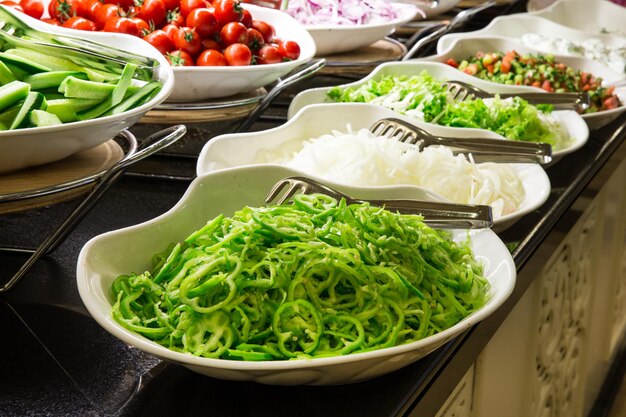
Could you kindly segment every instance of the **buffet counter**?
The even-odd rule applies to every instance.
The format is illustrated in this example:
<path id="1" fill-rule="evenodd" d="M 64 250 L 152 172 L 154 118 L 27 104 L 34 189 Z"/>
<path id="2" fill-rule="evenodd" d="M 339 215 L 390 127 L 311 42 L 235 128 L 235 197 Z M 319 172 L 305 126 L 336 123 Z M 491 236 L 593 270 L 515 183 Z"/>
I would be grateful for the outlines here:
<path id="1" fill-rule="evenodd" d="M 0 295 L 0 416 L 213 416 L 218 417 L 415 416 L 460 417 L 481 416 L 600 416 L 611 401 L 612 387 L 623 376 L 613 371 L 625 358 L 622 341 L 626 324 L 626 121 L 624 115 L 591 135 L 586 146 L 546 168 L 553 189 L 546 203 L 499 235 L 511 251 L 519 273 L 515 290 L 503 306 L 485 320 L 413 365 L 379 378 L 350 385 L 323 387 L 297 386 L 280 387 L 212 379 L 176 365 L 169 364 L 129 346 L 110 335 L 89 316 L 76 289 L 76 260 L 83 245 L 97 234 L 149 220 L 169 210 L 180 199 L 194 176 L 196 159 L 184 152 L 162 152 L 134 166 L 116 182 L 55 251 L 38 262 L 12 290 Z M 0 244 L 5 247 L 33 247 L 39 244 L 74 207 L 77 199 L 27 210 L 0 215 Z M 296 91 L 307 87 L 300 86 L 283 94 L 253 126 L 253 131 L 275 126 L 285 121 L 285 106 Z M 481 27 L 495 14 L 524 10 L 524 1 L 494 9 L 469 23 L 469 27 Z M 27 257 L 14 253 L 0 255 L 3 273 L 9 277 Z M 319 76 L 305 84 L 327 84 L 334 79 Z M 197 121 L 197 129 L 219 129 L 219 122 L 208 127 Z M 140 138 L 147 131 L 140 125 L 134 131 Z"/>

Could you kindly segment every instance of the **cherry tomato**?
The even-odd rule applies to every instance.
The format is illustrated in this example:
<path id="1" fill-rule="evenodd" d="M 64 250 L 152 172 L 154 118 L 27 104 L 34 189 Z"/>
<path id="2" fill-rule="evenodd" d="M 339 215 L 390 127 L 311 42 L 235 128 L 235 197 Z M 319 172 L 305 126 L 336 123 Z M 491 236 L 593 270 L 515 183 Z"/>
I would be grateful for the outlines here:
<path id="1" fill-rule="evenodd" d="M 59 26 L 62 24 L 56 19 L 50 18 L 41 18 L 40 20 L 43 22 L 54 25 Z"/>
<path id="2" fill-rule="evenodd" d="M 193 66 L 194 62 L 191 56 L 187 52 L 179 50 L 172 51 L 174 52 L 166 54 L 166 58 L 170 64 L 170 65 L 175 66 Z"/>
<path id="3" fill-rule="evenodd" d="M 163 0 L 164 3 L 166 7 L 166 10 L 171 11 L 169 10 L 174 10 L 180 7 L 180 0 Z"/>
<path id="4" fill-rule="evenodd" d="M 151 31 L 151 27 L 149 23 L 142 19 L 137 17 L 131 17 L 130 19 L 132 23 L 136 25 L 137 31 L 137 36 L 142 37 L 150 33 Z"/>
<path id="5" fill-rule="evenodd" d="M 201 40 L 202 48 L 205 50 L 210 49 L 214 49 L 219 51 L 222 50 L 222 45 L 218 42 L 215 40 L 211 38 L 204 38 Z"/>
<path id="6" fill-rule="evenodd" d="M 245 26 L 248 28 L 251 28 L 252 26 L 252 16 L 250 12 L 248 10 L 244 9 L 243 8 L 242 17 L 240 21 Z"/>
<path id="7" fill-rule="evenodd" d="M 204 0 L 181 0 L 180 3 L 180 11 L 182 15 L 185 20 L 189 13 L 194 9 L 207 7 L 207 2 Z"/>
<path id="8" fill-rule="evenodd" d="M 152 22 L 153 27 L 158 27 L 165 21 L 167 9 L 163 0 L 135 0 L 135 16 L 142 19 L 147 22 Z"/>
<path id="9" fill-rule="evenodd" d="M 198 8 L 191 11 L 187 17 L 186 21 L 186 25 L 195 29 L 202 38 L 209 37 L 219 32 L 218 21 L 208 8 Z"/>
<path id="10" fill-rule="evenodd" d="M 284 57 L 289 60 L 296 60 L 300 55 L 300 47 L 298 43 L 294 41 L 289 41 L 275 40 L 279 50 Z"/>
<path id="11" fill-rule="evenodd" d="M 106 23 L 103 30 L 106 32 L 113 32 L 129 34 L 135 36 L 139 36 L 139 31 L 137 26 L 135 22 L 133 22 L 131 18 L 125 17 L 119 17 L 108 20 Z"/>
<path id="12" fill-rule="evenodd" d="M 143 37 L 143 39 L 149 43 L 158 50 L 165 56 L 168 52 L 174 51 L 175 47 L 174 43 L 168 34 L 162 30 L 158 29 L 154 31 Z"/>
<path id="13" fill-rule="evenodd" d="M 185 23 L 185 19 L 181 14 L 178 8 L 168 10 L 166 14 L 166 19 L 165 19 L 168 24 L 172 24 L 177 26 L 179 27 L 184 25 Z"/>
<path id="14" fill-rule="evenodd" d="M 192 56 L 196 56 L 200 52 L 202 48 L 201 39 L 200 35 L 193 29 L 188 27 L 182 27 L 174 34 L 173 39 L 175 47 L 180 50 L 186 52 Z"/>
<path id="15" fill-rule="evenodd" d="M 74 0 L 52 0 L 48 6 L 48 11 L 51 18 L 55 18 L 61 22 L 64 22 L 71 17 L 76 15 L 76 8 L 74 4 Z M 1 4 L 5 4 L 4 0 Z"/>
<path id="16" fill-rule="evenodd" d="M 238 22 L 242 19 L 243 15 L 243 9 L 239 1 L 235 0 L 214 0 L 213 6 L 215 9 L 215 16 L 220 24 L 220 25 L 224 25 L 230 22 Z"/>
<path id="17" fill-rule="evenodd" d="M 163 30 L 172 40 L 174 39 L 174 35 L 178 32 L 179 28 L 179 27 L 173 24 L 168 24 L 162 27 L 164 28 L 160 29 Z"/>
<path id="18" fill-rule="evenodd" d="M 106 4 L 113 4 L 118 6 L 122 9 L 126 11 L 130 9 L 134 4 L 134 0 L 104 0 L 105 5 Z"/>
<path id="19" fill-rule="evenodd" d="M 196 65 L 201 66 L 224 66 L 229 65 L 225 57 L 222 53 L 217 50 L 213 49 L 208 49 L 201 52 L 201 53 L 196 60 Z"/>
<path id="20" fill-rule="evenodd" d="M 275 30 L 273 26 L 263 21 L 253 20 L 252 23 L 252 27 L 260 32 L 263 36 L 265 43 L 271 43 L 275 36 Z"/>
<path id="21" fill-rule="evenodd" d="M 86 18 L 90 20 L 95 21 L 96 15 L 97 15 L 97 11 L 102 4 L 99 0 L 79 0 L 76 4 L 76 15 Z"/>
<path id="22" fill-rule="evenodd" d="M 34 18 L 39 19 L 42 17 L 44 10 L 44 3 L 40 0 L 21 0 L 20 5 L 23 9 L 26 14 Z"/>
<path id="23" fill-rule="evenodd" d="M 95 22 L 98 29 L 102 30 L 106 24 L 106 23 L 119 17 L 121 13 L 121 9 L 117 5 L 113 4 L 103 4 L 96 10 Z"/>
<path id="24" fill-rule="evenodd" d="M 258 30 L 251 28 L 247 30 L 248 36 L 248 40 L 247 44 L 249 48 L 253 51 L 256 51 L 260 49 L 265 43 L 264 39 L 261 33 Z"/>
<path id="25" fill-rule="evenodd" d="M 24 10 L 22 6 L 18 3 L 14 1 L 8 0 L 2 0 L 4 1 L 0 1 L 0 5 L 1 4 L 10 8 L 12 8 L 18 11 L 23 12 L 24 12 Z"/>
<path id="26" fill-rule="evenodd" d="M 230 22 L 223 26 L 220 32 L 220 38 L 223 45 L 226 46 L 237 43 L 247 44 L 248 40 L 248 29 L 242 24 L 238 22 Z"/>
<path id="27" fill-rule="evenodd" d="M 267 44 L 262 46 L 256 54 L 256 62 L 259 64 L 271 64 L 278 63 L 282 62 L 284 57 L 276 45 Z"/>
<path id="28" fill-rule="evenodd" d="M 228 46 L 224 51 L 224 55 L 229 65 L 234 66 L 243 66 L 250 65 L 252 60 L 252 54 L 250 50 L 246 45 L 240 43 L 236 43 Z"/>
<path id="29" fill-rule="evenodd" d="M 90 31 L 96 31 L 96 24 L 92 21 L 83 17 L 77 16 L 73 16 L 66 20 L 61 26 L 76 29 Z"/>

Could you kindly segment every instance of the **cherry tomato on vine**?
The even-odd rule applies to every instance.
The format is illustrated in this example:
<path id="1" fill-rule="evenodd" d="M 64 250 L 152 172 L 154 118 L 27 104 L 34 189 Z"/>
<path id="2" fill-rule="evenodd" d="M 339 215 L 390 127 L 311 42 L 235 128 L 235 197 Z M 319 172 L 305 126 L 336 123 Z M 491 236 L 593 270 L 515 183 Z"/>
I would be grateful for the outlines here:
<path id="1" fill-rule="evenodd" d="M 271 43 L 275 36 L 275 30 L 273 26 L 263 21 L 253 20 L 252 23 L 252 27 L 260 32 L 263 36 L 265 43 Z"/>
<path id="2" fill-rule="evenodd" d="M 186 22 L 186 26 L 194 28 L 199 35 L 204 38 L 209 37 L 219 32 L 219 28 L 217 20 L 208 8 L 198 8 L 191 11 L 187 17 Z"/>
<path id="3" fill-rule="evenodd" d="M 246 45 L 240 43 L 236 43 L 228 46 L 224 51 L 224 55 L 229 65 L 234 66 L 243 66 L 250 65 L 252 60 L 252 54 L 250 50 Z"/>
<path id="4" fill-rule="evenodd" d="M 19 4 L 23 9 L 24 13 L 34 18 L 39 19 L 42 17 L 44 10 L 44 3 L 40 0 L 21 0 Z"/>
<path id="5" fill-rule="evenodd" d="M 262 46 L 256 54 L 256 62 L 259 64 L 273 64 L 283 62 L 284 57 L 276 45 L 267 44 Z"/>
<path id="6" fill-rule="evenodd" d="M 89 31 L 96 31 L 96 24 L 92 21 L 83 17 L 77 16 L 73 16 L 65 21 L 61 26 L 65 27 L 70 28 Z"/>
<path id="7" fill-rule="evenodd" d="M 166 32 L 160 29 L 157 29 L 142 38 L 149 43 L 158 50 L 164 55 L 174 50 L 175 48 L 174 42 Z"/>
<path id="8" fill-rule="evenodd" d="M 174 44 L 176 48 L 185 52 L 186 52 L 192 56 L 196 56 L 202 49 L 201 38 L 199 34 L 193 29 L 188 27 L 182 27 L 174 34 L 173 38 Z"/>
<path id="9" fill-rule="evenodd" d="M 242 24 L 238 22 L 230 22 L 223 26 L 220 32 L 220 39 L 223 45 L 226 46 L 231 45 L 236 43 L 247 44 L 248 40 L 248 29 Z"/>
<path id="10" fill-rule="evenodd" d="M 175 8 L 167 11 L 165 20 L 167 24 L 171 24 L 175 25 L 179 27 L 184 25 L 185 23 L 185 19 L 180 12 L 179 8 Z"/>
<path id="11" fill-rule="evenodd" d="M 179 50 L 174 51 L 166 54 L 166 58 L 170 64 L 170 65 L 175 66 L 193 66 L 194 62 L 191 56 L 187 52 Z"/>
<path id="12" fill-rule="evenodd" d="M 142 19 L 147 22 L 152 22 L 153 27 L 159 27 L 165 20 L 167 11 L 165 4 L 162 0 L 135 0 L 135 16 Z"/>
<path id="13" fill-rule="evenodd" d="M 119 17 L 122 12 L 118 5 L 112 4 L 103 4 L 96 10 L 95 21 L 96 25 L 99 30 L 102 30 L 106 24 L 106 23 Z"/>
<path id="14" fill-rule="evenodd" d="M 52 0 L 48 6 L 48 10 L 50 17 L 59 20 L 60 22 L 64 22 L 71 17 L 77 15 L 76 7 L 74 4 L 74 0 Z M 5 4 L 4 0 L 1 4 Z"/>
<path id="15" fill-rule="evenodd" d="M 284 57 L 289 60 L 296 60 L 300 55 L 300 47 L 298 43 L 294 41 L 275 40 L 279 50 Z"/>
<path id="16" fill-rule="evenodd" d="M 199 8 L 207 7 L 207 2 L 204 0 L 180 0 L 180 12 L 182 16 L 186 19 L 186 18 L 192 10 Z"/>
<path id="17" fill-rule="evenodd" d="M 213 49 L 208 49 L 203 51 L 202 51 L 196 60 L 196 65 L 201 66 L 224 66 L 229 65 L 225 57 L 222 53 L 217 50 Z"/>
<path id="18" fill-rule="evenodd" d="M 258 30 L 251 28 L 247 30 L 248 36 L 247 46 L 253 51 L 256 51 L 260 49 L 265 43 L 264 39 L 262 35 Z"/>
<path id="19" fill-rule="evenodd" d="M 224 25 L 230 22 L 238 22 L 242 19 L 243 15 L 243 8 L 238 0 L 214 0 L 213 6 L 215 9 L 215 16 L 220 24 Z"/>

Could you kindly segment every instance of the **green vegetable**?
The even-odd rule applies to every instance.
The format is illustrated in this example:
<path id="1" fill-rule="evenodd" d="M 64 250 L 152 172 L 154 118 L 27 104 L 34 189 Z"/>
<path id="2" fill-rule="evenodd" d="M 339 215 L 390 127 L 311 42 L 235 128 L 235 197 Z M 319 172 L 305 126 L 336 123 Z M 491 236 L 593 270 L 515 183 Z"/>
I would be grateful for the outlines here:
<path id="1" fill-rule="evenodd" d="M 483 100 L 479 99 L 456 102 L 450 99 L 442 84 L 425 71 L 413 77 L 386 75 L 355 87 L 335 87 L 328 92 L 328 98 L 333 101 L 342 102 L 366 102 L 380 105 L 427 122 L 446 126 L 485 129 L 493 131 L 509 139 L 533 142 L 542 142 L 552 144 L 554 151 L 565 147 L 570 140 L 566 131 L 560 126 L 541 117 L 542 114 L 550 114 L 551 108 L 544 106 L 538 109 L 518 97 L 510 101 L 495 99 L 488 105 Z"/>
<path id="2" fill-rule="evenodd" d="M 297 195 L 293 205 L 241 209 L 231 217 L 220 215 L 186 238 L 153 258 L 154 266 L 151 271 L 120 276 L 112 283 L 113 306 L 111 316 L 124 327 L 173 350 L 205 357 L 238 360 L 275 360 L 322 357 L 369 351 L 419 340 L 452 326 L 485 304 L 489 284 L 482 275 L 482 266 L 474 259 L 468 241 L 456 244 L 445 231 L 431 229 L 423 223 L 420 216 L 399 214 L 365 204 L 350 205 L 323 195 Z"/>
<path id="3" fill-rule="evenodd" d="M 38 110 L 45 109 L 47 104 L 44 95 L 38 92 L 30 92 L 24 100 L 15 118 L 9 128 L 9 130 L 26 127 L 28 126 L 30 112 L 34 110 Z"/>
<path id="4" fill-rule="evenodd" d="M 26 98 L 30 90 L 30 85 L 26 83 L 19 81 L 14 81 L 0 87 L 0 112 L 11 107 L 20 101 Z"/>
<path id="5" fill-rule="evenodd" d="M 115 106 L 121 103 L 132 81 L 133 76 L 137 67 L 133 64 L 126 64 L 118 82 L 117 83 L 110 94 L 100 103 L 94 107 L 87 110 L 80 111 L 76 114 L 79 120 L 86 120 L 95 118 L 101 116 Z"/>
<path id="6" fill-rule="evenodd" d="M 60 119 L 56 115 L 43 110 L 31 110 L 29 117 L 30 124 L 36 127 L 57 125 L 62 123 Z"/>
<path id="7" fill-rule="evenodd" d="M 70 77 L 75 78 L 80 78 L 85 79 L 87 75 L 81 72 L 69 71 L 50 71 L 48 72 L 38 73 L 24 77 L 23 81 L 30 84 L 32 90 L 43 90 L 53 88 L 58 88 L 61 83 L 66 79 Z"/>

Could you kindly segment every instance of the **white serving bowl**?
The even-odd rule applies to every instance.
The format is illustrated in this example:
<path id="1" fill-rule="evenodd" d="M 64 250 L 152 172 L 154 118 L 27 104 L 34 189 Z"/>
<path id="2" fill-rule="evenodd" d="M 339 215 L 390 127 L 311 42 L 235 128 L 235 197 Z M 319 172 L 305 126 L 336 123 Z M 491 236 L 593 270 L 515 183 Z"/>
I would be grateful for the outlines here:
<path id="1" fill-rule="evenodd" d="M 267 161 L 267 155 L 278 152 L 283 153 L 297 152 L 302 149 L 303 143 L 309 139 L 329 134 L 334 130 L 346 132 L 348 123 L 354 131 L 363 128 L 367 128 L 380 119 L 387 117 L 398 117 L 415 124 L 436 135 L 465 137 L 504 138 L 492 132 L 475 129 L 458 129 L 417 122 L 405 116 L 399 116 L 391 110 L 373 105 L 361 103 L 337 103 L 305 106 L 285 124 L 266 131 L 221 135 L 207 142 L 201 151 L 196 170 L 198 176 L 208 173 L 230 168 L 263 164 L 278 166 Z M 540 207 L 547 199 L 551 189 L 549 179 L 541 166 L 533 164 L 515 164 L 513 166 L 526 192 L 524 200 L 515 212 L 494 218 L 494 230 L 500 231 L 510 226 L 524 215 Z M 321 178 L 316 173 L 301 171 L 303 175 Z"/>
<path id="2" fill-rule="evenodd" d="M 52 126 L 27 128 L 8 131 L 0 131 L 0 173 L 7 172 L 60 160 L 70 155 L 99 145 L 113 138 L 121 131 L 135 124 L 147 111 L 164 101 L 172 92 L 174 81 L 172 69 L 161 53 L 146 42 L 136 37 L 124 34 L 80 31 L 47 24 L 21 13 L 18 17 L 34 28 L 51 33 L 84 38 L 159 60 L 160 66 L 156 72 L 156 77 L 163 85 L 159 93 L 148 102 L 140 106 L 119 114 L 81 121 Z"/>
<path id="3" fill-rule="evenodd" d="M 240 93 L 251 91 L 270 84 L 311 59 L 316 53 L 315 41 L 303 26 L 290 16 L 283 12 L 268 8 L 242 3 L 243 7 L 251 12 L 253 19 L 264 21 L 274 26 L 277 37 L 283 40 L 292 40 L 299 44 L 301 51 L 299 59 L 273 64 L 242 66 L 207 67 L 199 66 L 174 67 L 175 81 L 175 88 L 168 100 L 172 102 L 185 102 L 206 100 L 231 96 Z"/>
<path id="4" fill-rule="evenodd" d="M 417 75 L 426 70 L 433 77 L 440 80 L 456 80 L 468 82 L 491 93 L 514 93 L 519 91 L 519 87 L 494 83 L 482 80 L 459 71 L 448 65 L 436 62 L 420 61 L 411 61 L 387 63 L 378 66 L 366 77 L 355 82 L 343 85 L 340 87 L 351 87 L 366 84 L 369 80 L 388 75 L 398 76 L 403 75 L 410 76 Z M 589 130 L 583 118 L 574 111 L 557 111 L 553 114 L 567 130 L 571 138 L 569 146 L 553 152 L 552 156 L 554 161 L 580 148 L 587 142 L 589 135 Z M 303 91 L 294 97 L 288 110 L 288 118 L 293 117 L 302 108 L 307 105 L 332 102 L 327 98 L 327 93 L 334 87 L 322 87 Z M 471 131 L 473 135 L 478 135 L 485 131 L 477 129 L 464 129 L 440 126 L 428 123 L 423 123 L 435 133 L 435 129 L 446 129 L 447 136 L 454 136 L 458 131 L 460 136 L 462 130 Z M 503 138 L 492 132 L 488 132 L 498 137 Z M 413 124 L 417 121 L 412 119 Z"/>
<path id="5" fill-rule="evenodd" d="M 559 0 L 555 2 L 544 0 L 535 1 L 531 0 L 528 4 L 528 9 L 531 15 L 543 17 L 551 20 L 562 25 L 592 33 L 612 33 L 626 35 L 626 8 L 618 5 L 607 0 Z"/>
<path id="6" fill-rule="evenodd" d="M 422 58 L 425 60 L 445 63 L 449 58 L 455 58 L 458 62 L 474 55 L 477 51 L 490 52 L 503 52 L 514 50 L 520 54 L 535 53 L 541 53 L 541 51 L 526 46 L 520 42 L 508 38 L 496 36 L 476 36 L 469 38 L 458 38 L 452 41 L 447 49 L 433 56 Z M 605 66 L 586 58 L 552 54 L 557 62 L 561 62 L 577 70 L 581 70 L 603 79 L 603 85 L 621 82 L 626 78 L 624 73 L 618 73 Z M 583 114 L 582 117 L 588 125 L 591 130 L 597 129 L 609 123 L 626 111 L 626 87 L 622 86 L 615 89 L 615 93 L 619 98 L 623 105 L 615 109 L 600 111 L 595 113 Z M 545 90 L 537 87 L 511 85 L 512 92 L 545 92 Z M 488 80 L 487 82 L 493 84 L 499 84 Z"/>
<path id="7" fill-rule="evenodd" d="M 246 205 L 262 205 L 267 191 L 278 180 L 298 173 L 283 167 L 271 166 L 253 166 L 215 172 L 196 178 L 177 205 L 163 215 L 145 223 L 103 234 L 87 242 L 80 253 L 77 266 L 77 280 L 79 293 L 88 311 L 102 327 L 125 343 L 166 360 L 186 367 L 196 372 L 220 379 L 248 381 L 280 385 L 332 385 L 350 383 L 370 379 L 404 367 L 416 361 L 491 314 L 507 299 L 515 285 L 516 268 L 509 252 L 500 239 L 489 229 L 468 231 L 464 230 L 451 231 L 456 239 L 463 240 L 469 237 L 476 258 L 483 263 L 486 278 L 490 281 L 490 298 L 485 306 L 452 327 L 422 340 L 399 346 L 368 352 L 335 357 L 298 360 L 249 362 L 203 358 L 170 350 L 122 327 L 111 316 L 111 307 L 114 302 L 110 291 L 112 282 L 119 275 L 149 269 L 152 254 L 165 250 L 169 243 L 181 240 L 219 214 L 231 215 Z M 342 190 L 360 198 L 424 198 L 424 192 L 416 187 L 394 187 L 379 189 L 336 186 Z"/>
<path id="8" fill-rule="evenodd" d="M 413 5 L 404 3 L 389 3 L 396 11 L 399 16 L 395 19 L 387 22 L 379 23 L 356 25 L 304 25 L 314 40 L 316 47 L 316 56 L 325 56 L 350 51 L 373 44 L 394 32 L 397 27 L 414 19 L 418 11 L 417 7 Z"/>

